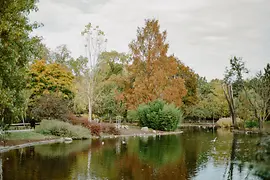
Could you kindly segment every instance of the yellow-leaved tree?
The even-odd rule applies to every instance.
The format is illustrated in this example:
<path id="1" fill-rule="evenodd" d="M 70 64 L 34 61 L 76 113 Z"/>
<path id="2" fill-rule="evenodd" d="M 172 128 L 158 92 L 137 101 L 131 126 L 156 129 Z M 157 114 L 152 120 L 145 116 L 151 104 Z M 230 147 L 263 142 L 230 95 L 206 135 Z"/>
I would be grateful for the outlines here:
<path id="1" fill-rule="evenodd" d="M 74 91 L 72 86 L 74 77 L 71 72 L 67 67 L 61 64 L 55 63 L 48 63 L 44 60 L 37 60 L 30 66 L 29 73 L 29 77 L 28 88 L 30 92 L 28 108 L 28 115 L 40 120 L 53 118 L 55 119 L 66 120 L 69 112 L 69 108 L 68 107 L 70 103 L 74 96 Z"/>
<path id="2" fill-rule="evenodd" d="M 31 65 L 29 73 L 30 81 L 29 79 L 28 88 L 32 89 L 32 94 L 31 98 L 37 98 L 44 94 L 52 93 L 56 93 L 61 94 L 61 96 L 67 99 L 71 99 L 73 96 L 72 84 L 73 84 L 74 77 L 70 71 L 63 65 L 56 63 L 51 63 L 47 64 L 45 60 L 36 60 L 35 63 Z"/>

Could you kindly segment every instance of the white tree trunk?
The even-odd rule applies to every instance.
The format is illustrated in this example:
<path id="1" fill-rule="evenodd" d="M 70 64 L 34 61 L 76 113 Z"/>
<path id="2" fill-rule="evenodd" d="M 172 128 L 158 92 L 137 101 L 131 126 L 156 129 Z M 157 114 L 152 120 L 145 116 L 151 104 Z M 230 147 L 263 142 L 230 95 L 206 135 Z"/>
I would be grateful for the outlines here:
<path id="1" fill-rule="evenodd" d="M 86 42 L 85 46 L 86 50 L 86 55 L 88 58 L 88 66 L 89 70 L 87 76 L 90 79 L 87 79 L 88 83 L 87 91 L 88 101 L 88 110 L 89 114 L 88 121 L 91 122 L 92 120 L 92 107 L 94 103 L 95 100 L 94 95 L 95 77 L 95 71 L 98 65 L 98 59 L 101 53 L 105 50 L 105 45 L 103 49 L 103 45 L 108 41 L 105 39 L 105 35 L 104 32 L 100 30 L 98 26 L 94 27 L 93 27 L 91 23 L 90 23 L 85 26 L 85 28 L 81 33 L 85 38 Z"/>
<path id="2" fill-rule="evenodd" d="M 88 121 L 91 122 L 92 122 L 92 105 L 91 98 L 88 98 L 88 112 L 89 110 Z"/>

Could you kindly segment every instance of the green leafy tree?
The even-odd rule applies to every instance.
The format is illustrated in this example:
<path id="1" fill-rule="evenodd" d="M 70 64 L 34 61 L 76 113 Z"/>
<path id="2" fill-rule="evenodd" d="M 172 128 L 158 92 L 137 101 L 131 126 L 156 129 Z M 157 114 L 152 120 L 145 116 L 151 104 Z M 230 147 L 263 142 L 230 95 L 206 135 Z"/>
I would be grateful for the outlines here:
<path id="1" fill-rule="evenodd" d="M 37 11 L 36 0 L 15 0 L 9 1 L 3 0 L 5 1 L 0 1 L 0 100 L 0 119 L 5 121 L 5 123 L 10 123 L 18 119 L 18 117 L 22 114 L 21 110 L 24 102 L 23 92 L 21 92 L 25 89 L 26 81 L 26 72 L 27 66 L 30 60 L 36 57 L 38 54 L 37 44 L 38 44 L 40 40 L 38 37 L 30 35 L 33 30 L 40 26 L 36 23 L 30 23 L 28 17 L 29 13 L 33 11 Z"/>
<path id="2" fill-rule="evenodd" d="M 253 113 L 255 118 L 258 120 L 259 124 L 259 128 L 262 129 L 263 127 L 263 123 L 267 120 L 270 115 L 270 64 L 266 64 L 268 65 L 265 67 L 263 72 L 259 72 L 257 76 L 249 81 L 249 87 L 248 85 L 249 91 L 245 89 L 246 94 L 246 98 L 247 98 L 251 109 Z"/>
<path id="3" fill-rule="evenodd" d="M 187 114 L 186 116 L 191 119 L 200 119 L 198 120 L 205 119 L 218 119 L 221 117 L 225 117 L 229 115 L 229 111 L 227 105 L 227 104 L 222 88 L 222 82 L 221 80 L 215 79 L 208 83 L 204 78 L 199 78 L 199 84 L 198 93 L 199 101 L 197 104 L 187 108 Z"/>
<path id="4" fill-rule="evenodd" d="M 87 70 L 87 65 L 88 59 L 86 57 L 80 56 L 76 59 L 72 58 L 67 62 L 68 69 L 69 68 L 75 76 L 77 78 L 79 78 L 84 75 Z"/>
<path id="5" fill-rule="evenodd" d="M 98 94 L 94 104 L 94 112 L 102 116 L 106 116 L 111 120 L 112 116 L 116 116 L 119 115 L 123 116 L 125 109 L 125 105 L 122 101 L 118 101 L 116 97 L 120 88 L 118 83 L 121 76 L 123 76 L 125 69 L 125 67 L 129 60 L 129 56 L 123 53 L 119 53 L 115 51 L 109 52 L 104 52 L 100 55 L 98 67 L 98 71 L 96 72 L 96 76 L 97 84 L 95 90 L 95 94 Z"/>
<path id="6" fill-rule="evenodd" d="M 62 64 L 67 64 L 70 59 L 72 59 L 71 55 L 71 51 L 68 49 L 67 45 L 63 44 L 64 45 L 57 46 L 55 50 L 56 51 L 51 52 L 50 58 L 53 60 L 51 61 L 57 63 Z"/>
<path id="7" fill-rule="evenodd" d="M 198 75 L 189 67 L 185 65 L 180 61 L 178 61 L 178 76 L 180 76 L 185 82 L 185 86 L 187 90 L 187 94 L 183 99 L 184 106 L 190 106 L 195 105 L 198 101 L 198 95 L 197 91 L 198 81 Z"/>

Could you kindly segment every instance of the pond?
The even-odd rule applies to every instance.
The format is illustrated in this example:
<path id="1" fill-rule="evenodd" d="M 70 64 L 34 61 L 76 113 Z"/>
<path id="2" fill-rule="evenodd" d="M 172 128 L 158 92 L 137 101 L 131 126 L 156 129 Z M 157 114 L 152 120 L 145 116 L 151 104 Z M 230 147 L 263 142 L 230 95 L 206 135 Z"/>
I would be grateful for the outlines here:
<path id="1" fill-rule="evenodd" d="M 69 144 L 63 143 L 37 146 L 14 150 L 0 154 L 0 179 L 11 180 L 63 180 L 74 179 L 83 180 L 87 179 L 132 180 L 149 180 L 153 179 L 158 180 L 178 180 L 193 179 L 198 180 L 211 179 L 215 180 L 222 179 L 231 179 L 235 180 L 246 179 L 262 179 L 255 163 L 255 155 L 258 148 L 257 144 L 263 137 L 251 135 L 234 135 L 228 131 L 224 131 L 220 129 L 214 132 L 210 131 L 200 131 L 192 129 L 190 130 L 185 130 L 183 134 L 163 136 L 147 137 L 112 138 L 113 139 L 96 140 L 74 141 Z"/>

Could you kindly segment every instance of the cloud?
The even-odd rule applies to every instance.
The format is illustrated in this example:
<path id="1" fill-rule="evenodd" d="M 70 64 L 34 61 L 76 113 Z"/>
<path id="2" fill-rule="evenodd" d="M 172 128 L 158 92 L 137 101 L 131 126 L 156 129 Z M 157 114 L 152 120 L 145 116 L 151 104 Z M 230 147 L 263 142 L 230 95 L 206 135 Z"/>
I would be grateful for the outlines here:
<path id="1" fill-rule="evenodd" d="M 168 41 L 170 44 L 170 53 L 174 54 L 178 57 L 186 64 L 192 67 L 197 73 L 210 79 L 215 77 L 222 78 L 225 67 L 229 63 L 228 59 L 234 55 L 243 57 L 247 64 L 248 68 L 255 72 L 264 67 L 269 61 L 270 53 L 268 49 L 270 44 L 270 25 L 268 18 L 270 15 L 270 1 L 266 0 L 168 0 L 132 0 L 40 0 L 39 7 L 40 11 L 36 13 L 31 14 L 31 19 L 45 23 L 45 27 L 34 32 L 45 37 L 44 38 L 49 47 L 53 48 L 61 44 L 67 44 L 75 57 L 84 54 L 83 41 L 80 33 L 84 26 L 89 22 L 100 26 L 105 33 L 109 41 L 108 42 L 107 50 L 129 51 L 128 46 L 129 42 L 136 37 L 136 28 L 144 25 L 144 19 L 151 18 L 155 18 L 159 19 L 162 30 L 167 30 L 168 34 Z"/>
<path id="2" fill-rule="evenodd" d="M 69 6 L 80 10 L 81 12 L 86 13 L 93 13 L 98 11 L 100 7 L 101 7 L 108 2 L 110 1 L 108 0 L 54 0 L 53 3 L 59 3 L 60 6 Z"/>

